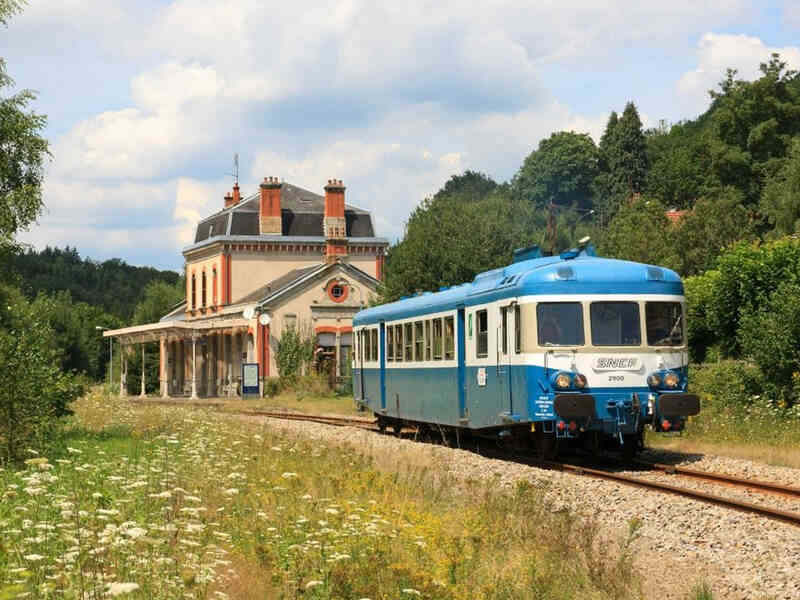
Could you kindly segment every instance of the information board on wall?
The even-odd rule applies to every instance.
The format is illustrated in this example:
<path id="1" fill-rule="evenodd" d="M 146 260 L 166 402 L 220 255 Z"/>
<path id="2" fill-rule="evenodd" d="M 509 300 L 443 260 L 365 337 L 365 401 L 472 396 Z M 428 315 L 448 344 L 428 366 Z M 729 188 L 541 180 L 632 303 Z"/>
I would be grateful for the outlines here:
<path id="1" fill-rule="evenodd" d="M 252 395 L 259 396 L 259 367 L 258 363 L 244 363 L 242 366 L 242 395 L 245 396 Z"/>

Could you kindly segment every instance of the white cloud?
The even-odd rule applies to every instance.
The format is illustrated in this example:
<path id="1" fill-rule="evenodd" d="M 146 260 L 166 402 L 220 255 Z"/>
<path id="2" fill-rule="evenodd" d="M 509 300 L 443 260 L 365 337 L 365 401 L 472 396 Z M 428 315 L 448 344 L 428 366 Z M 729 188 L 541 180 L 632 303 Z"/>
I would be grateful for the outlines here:
<path id="1" fill-rule="evenodd" d="M 759 65 L 768 61 L 772 53 L 778 52 L 791 70 L 800 67 L 800 46 L 771 47 L 755 36 L 706 33 L 700 39 L 697 52 L 698 66 L 684 74 L 677 83 L 676 88 L 680 100 L 686 109 L 698 113 L 706 109 L 710 101 L 708 91 L 717 88 L 717 84 L 724 79 L 727 68 L 738 69 L 737 77 L 748 81 L 759 77 Z"/>
<path id="2" fill-rule="evenodd" d="M 195 227 L 200 220 L 220 210 L 224 205 L 225 184 L 221 181 L 211 182 L 194 180 L 189 178 L 179 178 L 176 186 L 174 210 L 172 214 L 175 224 L 173 238 L 177 247 L 181 248 L 192 243 L 194 238 Z"/>

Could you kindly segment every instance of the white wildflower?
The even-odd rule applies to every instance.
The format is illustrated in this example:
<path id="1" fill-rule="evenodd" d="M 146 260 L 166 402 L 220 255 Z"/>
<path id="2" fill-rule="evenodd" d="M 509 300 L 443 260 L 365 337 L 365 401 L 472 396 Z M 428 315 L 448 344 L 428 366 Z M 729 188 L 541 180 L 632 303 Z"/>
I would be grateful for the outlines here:
<path id="1" fill-rule="evenodd" d="M 239 493 L 239 490 L 236 488 L 230 488 L 226 490 L 225 489 L 224 494 L 228 496 L 233 496 Z"/>
<path id="2" fill-rule="evenodd" d="M 75 448 L 69 447 L 67 447 L 67 451 L 71 454 L 80 454 L 83 452 L 80 450 Z"/>
<path id="3" fill-rule="evenodd" d="M 137 583 L 127 582 L 113 582 L 115 583 L 106 584 L 108 588 L 106 594 L 112 596 L 117 596 L 135 591 L 135 590 L 139 589 L 139 585 Z"/>
<path id="4" fill-rule="evenodd" d="M 29 554 L 22 557 L 26 560 L 30 562 L 37 562 L 43 560 L 45 557 L 41 555 L 37 554 Z"/>
<path id="5" fill-rule="evenodd" d="M 310 589 L 318 586 L 323 585 L 323 582 L 318 580 L 311 580 L 305 585 L 305 589 Z"/>
<path id="6" fill-rule="evenodd" d="M 285 472 L 282 474 L 282 478 L 287 479 L 291 479 L 296 478 L 298 477 L 297 473 L 291 472 Z"/>
<path id="7" fill-rule="evenodd" d="M 406 588 L 402 589 L 402 593 L 403 593 L 411 595 L 421 596 L 421 592 L 412 588 Z"/>

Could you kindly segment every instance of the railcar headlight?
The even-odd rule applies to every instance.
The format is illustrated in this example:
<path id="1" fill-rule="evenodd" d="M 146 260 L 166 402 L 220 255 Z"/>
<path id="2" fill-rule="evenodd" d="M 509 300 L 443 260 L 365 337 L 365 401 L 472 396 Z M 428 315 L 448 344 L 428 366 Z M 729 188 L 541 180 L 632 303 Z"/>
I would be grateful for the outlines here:
<path id="1" fill-rule="evenodd" d="M 680 380 L 679 375 L 673 372 L 670 372 L 665 375 L 664 380 L 665 385 L 670 388 L 676 388 L 678 385 Z"/>
<path id="2" fill-rule="evenodd" d="M 569 388 L 571 384 L 571 379 L 569 375 L 565 373 L 559 373 L 555 379 L 555 384 L 557 388 L 564 389 Z"/>
<path id="3" fill-rule="evenodd" d="M 657 373 L 651 373 L 647 378 L 647 382 L 649 386 L 654 388 L 658 387 L 661 383 L 661 376 Z"/>
<path id="4" fill-rule="evenodd" d="M 575 387 L 581 389 L 585 388 L 587 384 L 587 380 L 585 376 L 582 374 L 576 374 L 574 377 L 574 383 Z"/>

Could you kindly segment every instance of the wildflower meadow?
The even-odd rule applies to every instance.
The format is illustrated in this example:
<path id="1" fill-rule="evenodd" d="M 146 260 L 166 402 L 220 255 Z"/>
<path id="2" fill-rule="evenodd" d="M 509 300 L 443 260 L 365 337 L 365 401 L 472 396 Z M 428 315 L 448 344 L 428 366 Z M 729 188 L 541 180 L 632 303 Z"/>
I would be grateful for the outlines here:
<path id="1" fill-rule="evenodd" d="M 21 598 L 294 598 L 412 599 L 417 598 L 624 598 L 640 596 L 627 539 L 603 546 L 593 524 L 547 504 L 543 489 L 522 481 L 509 493 L 482 482 L 455 481 L 434 465 L 386 467 L 355 447 L 331 447 L 216 412 L 170 407 L 138 407 L 97 392 L 81 400 L 62 440 L 44 457 L 31 452 L 27 462 L 0 470 L 0 599 Z"/>

